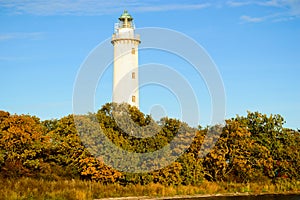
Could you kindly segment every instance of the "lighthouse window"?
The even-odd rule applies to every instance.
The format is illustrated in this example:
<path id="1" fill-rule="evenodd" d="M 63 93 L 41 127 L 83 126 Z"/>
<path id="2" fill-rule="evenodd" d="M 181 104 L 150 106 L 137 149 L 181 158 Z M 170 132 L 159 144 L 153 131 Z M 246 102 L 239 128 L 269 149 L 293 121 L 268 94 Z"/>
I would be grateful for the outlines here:
<path id="1" fill-rule="evenodd" d="M 132 96 L 132 102 L 135 102 L 136 101 L 136 97 L 134 96 Z"/>
<path id="2" fill-rule="evenodd" d="M 132 49 L 131 53 L 134 54 L 135 54 L 135 48 L 132 48 Z"/>
<path id="3" fill-rule="evenodd" d="M 136 77 L 136 76 L 135 72 L 132 72 L 132 79 L 135 79 Z"/>

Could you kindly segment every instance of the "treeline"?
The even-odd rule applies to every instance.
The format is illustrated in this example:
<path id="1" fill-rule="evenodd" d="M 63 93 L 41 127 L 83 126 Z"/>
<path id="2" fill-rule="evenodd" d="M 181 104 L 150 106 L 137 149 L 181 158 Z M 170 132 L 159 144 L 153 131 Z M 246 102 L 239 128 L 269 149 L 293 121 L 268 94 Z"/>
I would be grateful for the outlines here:
<path id="1" fill-rule="evenodd" d="M 158 183 L 166 185 L 199 185 L 204 181 L 251 182 L 276 181 L 281 179 L 294 180 L 300 180 L 300 131 L 284 128 L 284 119 L 279 115 L 272 115 L 268 116 L 257 112 L 248 112 L 247 116 L 239 116 L 226 120 L 225 126 L 205 127 L 193 128 L 176 119 L 164 118 L 155 123 L 151 117 L 142 113 L 136 108 L 125 104 L 114 104 L 110 103 L 104 105 L 97 113 L 77 116 L 70 115 L 59 119 L 41 121 L 38 117 L 27 115 L 13 115 L 4 111 L 0 111 L 0 177 L 5 178 L 34 177 L 49 180 L 72 179 L 80 179 L 97 181 L 104 184 L 117 183 L 122 185 Z M 165 148 L 166 154 L 158 154 L 157 161 L 146 158 L 137 158 L 133 160 L 127 160 L 121 150 L 138 154 L 152 153 Z M 172 158 L 176 160 L 169 165 L 151 172 L 132 173 L 137 169 L 130 169 L 133 162 L 144 170 L 162 166 Z M 107 137 L 120 151 L 114 153 L 104 141 Z M 111 166 L 128 171 L 117 170 Z"/>

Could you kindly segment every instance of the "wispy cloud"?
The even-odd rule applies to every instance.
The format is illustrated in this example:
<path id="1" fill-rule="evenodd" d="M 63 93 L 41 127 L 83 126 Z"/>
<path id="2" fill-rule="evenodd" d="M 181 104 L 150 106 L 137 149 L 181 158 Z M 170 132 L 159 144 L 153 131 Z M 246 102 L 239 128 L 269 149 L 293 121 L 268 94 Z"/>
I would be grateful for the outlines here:
<path id="1" fill-rule="evenodd" d="M 252 4 L 252 2 L 250 1 L 230 1 L 226 2 L 227 5 L 231 7 L 238 7 Z"/>
<path id="2" fill-rule="evenodd" d="M 52 1 L 44 0 L 0 0 L 0 8 L 6 12 L 12 14 L 22 14 L 45 15 L 98 15 L 109 14 L 122 11 L 124 9 L 132 10 L 136 12 L 162 11 L 175 10 L 193 10 L 202 9 L 210 5 L 207 3 L 195 3 L 195 1 L 189 2 L 191 1 L 187 0 L 183 3 L 179 5 L 178 1 L 172 0 L 165 2 L 160 1 L 156 0 L 147 0 L 143 1 L 133 0 L 116 0 L 112 1 L 104 0 L 79 0 L 75 1 L 71 0 L 50 0 Z"/>
<path id="3" fill-rule="evenodd" d="M 300 17 L 300 0 L 250 0 L 248 1 L 227 1 L 226 4 L 231 7 L 237 7 L 253 5 L 256 6 L 261 6 L 266 7 L 273 8 L 273 13 L 271 14 L 269 13 L 264 15 L 258 16 L 250 16 L 250 14 L 244 15 L 239 18 L 244 22 L 262 22 L 268 20 L 275 22 L 282 21 L 291 20 Z"/>
<path id="4" fill-rule="evenodd" d="M 0 56 L 0 61 L 20 61 L 29 60 L 33 59 L 31 57 L 17 56 Z"/>
<path id="5" fill-rule="evenodd" d="M 251 17 L 246 15 L 244 15 L 240 17 L 241 20 L 247 22 L 254 22 L 255 23 L 264 21 L 264 18 L 255 17 Z"/>
<path id="6" fill-rule="evenodd" d="M 210 7 L 221 8 L 223 9 L 244 7 L 249 6 L 266 7 L 265 11 L 254 12 L 255 9 L 249 9 L 249 13 L 245 13 L 239 18 L 243 22 L 252 22 L 254 23 L 266 21 L 281 21 L 295 19 L 300 17 L 300 0 L 229 0 L 225 1 L 221 0 L 214 1 L 206 0 L 198 1 L 200 0 L 187 0 L 183 1 L 173 0 L 164 1 L 156 0 L 110 0 L 50 0 L 0 0 L 0 7 L 1 13 L 23 15 L 21 14 L 42 15 L 104 15 L 108 14 L 121 13 L 125 8 L 133 12 L 155 12 L 189 10 L 198 10 Z"/>
<path id="7" fill-rule="evenodd" d="M 29 33 L 3 33 L 1 34 L 0 32 L 0 41 L 10 40 L 15 39 L 29 39 L 33 40 L 40 39 L 43 37 L 43 33 L 41 32 L 31 32 Z"/>
<path id="8" fill-rule="evenodd" d="M 210 4 L 206 3 L 202 3 L 204 4 L 168 4 L 157 6 L 143 6 L 135 8 L 134 10 L 139 11 L 165 11 L 170 10 L 168 11 L 175 10 L 193 10 L 202 9 L 210 6 Z"/>

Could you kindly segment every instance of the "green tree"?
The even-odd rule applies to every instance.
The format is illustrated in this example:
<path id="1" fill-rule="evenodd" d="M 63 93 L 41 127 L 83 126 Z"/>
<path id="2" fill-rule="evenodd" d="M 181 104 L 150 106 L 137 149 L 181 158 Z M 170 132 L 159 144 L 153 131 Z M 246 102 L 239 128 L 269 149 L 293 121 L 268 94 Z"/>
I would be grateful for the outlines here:
<path id="1" fill-rule="evenodd" d="M 245 125 L 251 134 L 253 139 L 262 147 L 267 149 L 270 154 L 268 158 L 269 161 L 273 163 L 264 164 L 264 174 L 270 178 L 276 178 L 279 176 L 286 176 L 290 178 L 299 178 L 299 174 L 294 172 L 299 168 L 299 149 L 295 146 L 299 145 L 299 132 L 291 130 L 283 127 L 285 121 L 283 117 L 279 115 L 273 115 L 267 116 L 266 114 L 262 114 L 258 112 L 248 112 L 247 117 L 237 117 L 236 120 Z"/>

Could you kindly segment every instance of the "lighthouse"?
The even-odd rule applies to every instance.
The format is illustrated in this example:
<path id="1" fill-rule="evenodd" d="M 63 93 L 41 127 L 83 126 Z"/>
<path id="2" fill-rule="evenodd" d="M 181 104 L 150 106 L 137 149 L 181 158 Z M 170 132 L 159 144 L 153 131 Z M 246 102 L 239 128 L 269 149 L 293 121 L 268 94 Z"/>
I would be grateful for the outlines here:
<path id="1" fill-rule="evenodd" d="M 135 34 L 135 28 L 132 16 L 125 10 L 119 18 L 119 22 L 115 24 L 115 29 L 112 38 L 111 42 L 114 47 L 114 57 L 113 80 L 113 102 L 120 103 L 127 103 L 138 108 L 139 108 L 139 100 L 138 61 L 138 47 L 140 43 L 140 39 L 139 35 Z"/>

